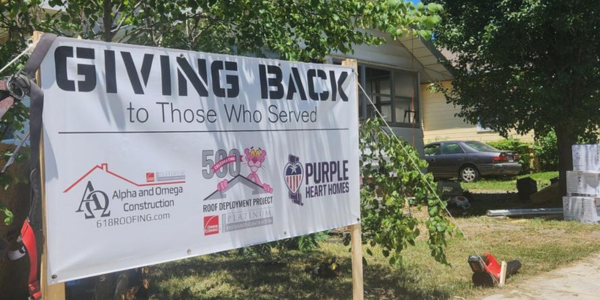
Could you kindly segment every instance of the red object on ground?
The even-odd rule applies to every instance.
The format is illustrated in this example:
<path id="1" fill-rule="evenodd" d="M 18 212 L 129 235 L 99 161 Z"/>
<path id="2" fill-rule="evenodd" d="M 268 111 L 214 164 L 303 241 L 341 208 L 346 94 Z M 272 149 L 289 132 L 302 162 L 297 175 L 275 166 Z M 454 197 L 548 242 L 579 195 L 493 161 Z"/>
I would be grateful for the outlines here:
<path id="1" fill-rule="evenodd" d="M 472 281 L 477 286 L 493 286 L 500 281 L 501 269 L 501 265 L 493 255 L 489 254 L 482 255 L 484 256 L 472 255 L 468 257 L 468 262 L 473 272 Z M 507 262 L 507 276 L 514 274 L 521 268 L 521 264 L 518 260 Z"/>
<path id="2" fill-rule="evenodd" d="M 495 257 L 490 254 L 486 254 L 483 256 L 487 257 L 487 264 L 486 269 L 485 267 L 486 272 L 491 273 L 495 278 L 498 282 L 500 280 L 501 266 L 501 264 L 497 261 Z"/>
<path id="3" fill-rule="evenodd" d="M 469 257 L 468 261 L 471 268 L 473 272 L 478 273 L 488 273 L 493 276 L 496 281 L 499 281 L 500 278 L 501 266 L 493 255 L 489 254 L 482 255 L 484 256 L 479 256 L 473 255 Z"/>

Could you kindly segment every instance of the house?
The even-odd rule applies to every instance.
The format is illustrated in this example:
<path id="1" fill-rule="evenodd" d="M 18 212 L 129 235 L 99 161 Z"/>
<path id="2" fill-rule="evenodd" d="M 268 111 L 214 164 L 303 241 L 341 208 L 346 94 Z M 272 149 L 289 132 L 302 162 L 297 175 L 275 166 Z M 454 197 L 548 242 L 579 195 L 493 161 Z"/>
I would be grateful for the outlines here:
<path id="1" fill-rule="evenodd" d="M 424 136 L 424 140 L 426 144 L 434 141 L 447 140 L 474 140 L 484 142 L 500 140 L 504 138 L 494 131 L 484 127 L 479 124 L 470 124 L 455 115 L 460 112 L 460 107 L 447 103 L 444 95 L 440 92 L 433 93 L 429 90 L 430 84 L 421 81 L 422 108 L 423 112 L 422 121 Z M 534 138 L 533 131 L 525 135 L 511 134 L 511 136 L 525 142 L 533 142 Z M 451 88 L 452 84 L 452 78 L 439 81 L 446 88 Z M 446 59 L 453 59 L 453 54 L 443 49 L 440 53 Z"/>
<path id="2" fill-rule="evenodd" d="M 391 127 L 394 134 L 401 137 L 416 148 L 422 153 L 424 142 L 424 110 L 422 99 L 424 95 L 421 86 L 440 81 L 448 81 L 454 79 L 449 71 L 439 62 L 443 57 L 440 52 L 436 50 L 432 43 L 413 36 L 405 37 L 398 40 L 393 40 L 384 33 L 370 32 L 386 39 L 387 43 L 377 46 L 359 45 L 354 48 L 354 53 L 350 54 L 333 53 L 330 57 L 331 63 L 336 63 L 344 59 L 351 58 L 357 59 L 358 63 L 359 83 L 362 87 L 359 91 L 359 118 L 363 119 L 376 116 L 375 107 L 382 112 L 384 118 Z"/>
<path id="3" fill-rule="evenodd" d="M 378 35 L 387 39 L 387 43 L 379 46 L 360 45 L 354 48 L 354 53 L 347 55 L 336 53 L 330 55 L 332 64 L 347 58 L 357 59 L 359 67 L 359 83 L 365 91 L 359 90 L 360 118 L 374 117 L 376 114 L 368 98 L 373 101 L 391 127 L 393 132 L 415 147 L 421 154 L 424 144 L 438 140 L 460 140 L 495 141 L 503 139 L 499 134 L 478 124 L 470 124 L 455 116 L 461 109 L 445 102 L 447 101 L 441 92 L 433 93 L 429 90 L 431 83 L 440 82 L 446 87 L 451 87 L 453 76 L 449 70 L 440 62 L 452 57 L 448 51 L 438 51 L 433 44 L 418 37 L 409 36 L 396 41 L 382 34 Z M 533 142 L 533 133 L 525 135 L 512 135 L 525 142 Z"/>

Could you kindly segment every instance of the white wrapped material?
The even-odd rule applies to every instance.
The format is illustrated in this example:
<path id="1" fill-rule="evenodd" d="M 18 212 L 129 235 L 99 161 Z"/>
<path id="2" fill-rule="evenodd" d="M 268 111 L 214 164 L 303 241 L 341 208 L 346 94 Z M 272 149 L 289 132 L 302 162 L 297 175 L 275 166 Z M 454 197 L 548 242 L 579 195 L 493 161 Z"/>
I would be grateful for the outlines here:
<path id="1" fill-rule="evenodd" d="M 599 213 L 600 209 L 600 198 L 586 197 L 563 197 L 563 208 L 564 220 L 569 220 L 576 221 L 584 223 L 599 223 L 600 221 Z"/>
<path id="2" fill-rule="evenodd" d="M 567 196 L 600 196 L 600 172 L 576 171 L 566 171 L 567 185 Z"/>
<path id="3" fill-rule="evenodd" d="M 573 170 L 578 171 L 600 171 L 600 144 L 587 144 L 583 145 L 572 145 L 573 166 Z"/>

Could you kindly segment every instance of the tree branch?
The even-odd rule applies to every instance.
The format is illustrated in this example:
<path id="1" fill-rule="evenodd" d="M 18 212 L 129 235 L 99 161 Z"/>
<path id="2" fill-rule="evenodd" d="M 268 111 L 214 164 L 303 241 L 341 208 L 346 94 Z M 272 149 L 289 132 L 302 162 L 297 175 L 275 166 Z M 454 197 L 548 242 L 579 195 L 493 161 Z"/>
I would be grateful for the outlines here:
<path id="1" fill-rule="evenodd" d="M 122 15 L 120 19 L 121 19 L 118 25 L 113 29 L 112 28 L 112 33 L 115 33 L 120 30 L 123 25 L 123 24 L 128 17 L 132 14 L 141 6 L 142 2 L 143 1 L 139 1 L 132 9 L 132 11 Z M 117 11 L 120 11 L 122 4 L 120 4 Z"/>

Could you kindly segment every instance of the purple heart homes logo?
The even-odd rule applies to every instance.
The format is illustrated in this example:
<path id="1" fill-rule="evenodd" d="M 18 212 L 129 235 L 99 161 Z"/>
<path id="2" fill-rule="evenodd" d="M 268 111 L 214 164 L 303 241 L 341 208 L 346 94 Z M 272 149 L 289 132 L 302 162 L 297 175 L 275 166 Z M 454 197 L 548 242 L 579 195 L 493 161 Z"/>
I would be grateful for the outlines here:
<path id="1" fill-rule="evenodd" d="M 304 176 L 302 164 L 299 161 L 299 157 L 290 154 L 288 162 L 284 168 L 284 176 L 286 185 L 289 191 L 289 195 L 292 202 L 299 205 L 303 205 L 300 190 Z"/>

